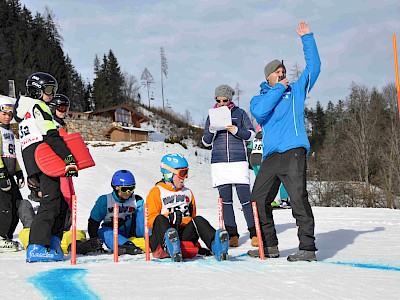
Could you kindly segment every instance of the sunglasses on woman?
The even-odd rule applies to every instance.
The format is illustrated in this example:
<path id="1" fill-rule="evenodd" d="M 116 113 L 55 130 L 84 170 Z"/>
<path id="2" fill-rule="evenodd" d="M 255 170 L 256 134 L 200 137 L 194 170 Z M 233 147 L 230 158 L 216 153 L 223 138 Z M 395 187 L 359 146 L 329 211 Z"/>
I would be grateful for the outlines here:
<path id="1" fill-rule="evenodd" d="M 220 102 L 226 103 L 230 101 L 230 99 L 220 100 L 216 99 L 217 104 L 218 103 L 222 103 Z"/>

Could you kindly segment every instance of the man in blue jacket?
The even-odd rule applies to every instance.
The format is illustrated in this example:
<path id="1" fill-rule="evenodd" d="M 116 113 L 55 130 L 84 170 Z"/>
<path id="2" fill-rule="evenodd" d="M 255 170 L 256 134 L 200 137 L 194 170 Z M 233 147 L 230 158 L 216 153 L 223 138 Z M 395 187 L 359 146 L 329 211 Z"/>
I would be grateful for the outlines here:
<path id="1" fill-rule="evenodd" d="M 300 22 L 296 31 L 301 38 L 306 62 L 306 66 L 299 79 L 291 84 L 286 77 L 286 69 L 282 61 L 274 60 L 267 64 L 264 70 L 266 81 L 261 84 L 260 95 L 253 97 L 250 104 L 250 109 L 257 122 L 262 126 L 263 136 L 268 138 L 263 138 L 263 161 L 253 188 L 251 199 L 257 203 L 264 246 L 265 257 L 279 257 L 278 241 L 274 224 L 272 209 L 267 196 L 276 181 L 282 181 L 286 188 L 291 200 L 292 213 L 295 218 L 298 229 L 299 249 L 297 253 L 288 256 L 288 261 L 316 261 L 316 252 L 314 232 L 314 217 L 308 199 L 308 194 L 306 188 L 306 157 L 309 153 L 310 147 L 305 126 L 304 115 L 304 103 L 307 95 L 316 81 L 320 72 L 320 60 L 314 37 L 307 23 Z M 259 250 L 249 250 L 248 255 L 255 257 L 259 256 Z"/>

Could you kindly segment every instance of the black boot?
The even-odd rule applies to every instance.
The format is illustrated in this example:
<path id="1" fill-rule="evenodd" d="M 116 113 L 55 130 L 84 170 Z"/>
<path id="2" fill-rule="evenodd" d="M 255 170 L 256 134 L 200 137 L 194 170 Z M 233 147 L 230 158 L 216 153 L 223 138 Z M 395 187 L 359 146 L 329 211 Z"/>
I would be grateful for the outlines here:
<path id="1" fill-rule="evenodd" d="M 118 248 L 118 255 L 122 255 L 127 254 L 132 255 L 143 254 L 144 252 L 143 250 L 132 243 L 127 243 L 129 244 L 119 245 Z"/>
<path id="2" fill-rule="evenodd" d="M 76 253 L 79 254 L 85 255 L 90 252 L 97 252 L 102 250 L 103 248 L 103 242 L 100 238 L 96 237 L 85 241 L 81 241 L 77 240 L 76 247 Z M 71 245 L 70 244 L 68 248 L 68 249 L 70 253 L 70 249 Z"/>

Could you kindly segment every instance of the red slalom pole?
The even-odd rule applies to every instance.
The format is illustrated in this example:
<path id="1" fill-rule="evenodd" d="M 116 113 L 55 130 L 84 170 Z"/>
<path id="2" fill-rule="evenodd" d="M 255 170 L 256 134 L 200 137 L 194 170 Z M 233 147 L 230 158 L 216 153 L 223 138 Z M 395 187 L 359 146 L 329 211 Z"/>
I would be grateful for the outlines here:
<path id="1" fill-rule="evenodd" d="M 77 200 L 76 195 L 72 195 L 71 199 L 72 201 L 72 229 L 71 227 L 72 233 L 71 252 L 71 265 L 76 265 L 76 238 L 77 210 Z"/>
<path id="2" fill-rule="evenodd" d="M 118 223 L 119 211 L 119 207 L 117 203 L 114 204 L 113 217 L 113 240 L 114 258 L 114 262 L 118 262 Z"/>
<path id="3" fill-rule="evenodd" d="M 223 209 L 222 198 L 219 198 L 218 201 L 218 210 L 219 224 L 219 228 L 222 229 L 224 228 L 223 211 Z"/>
<path id="4" fill-rule="evenodd" d="M 394 58 L 394 62 L 396 81 L 396 86 L 398 102 L 398 107 L 399 119 L 400 117 L 400 84 L 399 80 L 398 63 L 397 49 L 396 42 L 396 36 L 394 33 L 392 37 L 393 38 L 393 42 Z"/>
<path id="5" fill-rule="evenodd" d="M 258 240 L 258 245 L 259 249 L 260 257 L 261 260 L 265 260 L 265 257 L 263 244 L 260 226 L 258 211 L 256 202 L 252 202 L 252 208 L 254 217 L 256 232 Z"/>
<path id="6" fill-rule="evenodd" d="M 150 245 L 149 236 L 148 219 L 148 206 L 146 202 L 144 205 L 144 216 L 145 234 L 145 247 L 146 253 L 145 255 L 146 261 L 150 261 Z"/>

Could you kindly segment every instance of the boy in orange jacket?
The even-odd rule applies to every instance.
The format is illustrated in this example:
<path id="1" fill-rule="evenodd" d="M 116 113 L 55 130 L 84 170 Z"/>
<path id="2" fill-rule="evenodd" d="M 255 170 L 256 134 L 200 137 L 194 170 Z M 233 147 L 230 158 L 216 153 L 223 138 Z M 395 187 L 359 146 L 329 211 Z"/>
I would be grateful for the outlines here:
<path id="1" fill-rule="evenodd" d="M 148 207 L 148 218 L 149 228 L 153 230 L 150 239 L 150 245 L 154 257 L 160 258 L 171 257 L 172 261 L 178 262 L 182 260 L 181 241 L 184 248 L 189 241 L 196 245 L 200 237 L 206 245 L 212 252 L 217 260 L 226 260 L 228 257 L 229 236 L 226 230 L 222 229 L 215 230 L 205 218 L 196 215 L 196 204 L 194 196 L 191 190 L 184 186 L 184 181 L 188 176 L 188 162 L 181 154 L 167 154 L 162 158 L 160 168 L 163 175 L 163 179 L 157 183 L 150 191 L 146 200 Z"/>

